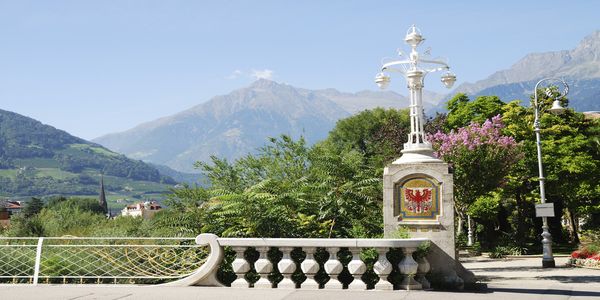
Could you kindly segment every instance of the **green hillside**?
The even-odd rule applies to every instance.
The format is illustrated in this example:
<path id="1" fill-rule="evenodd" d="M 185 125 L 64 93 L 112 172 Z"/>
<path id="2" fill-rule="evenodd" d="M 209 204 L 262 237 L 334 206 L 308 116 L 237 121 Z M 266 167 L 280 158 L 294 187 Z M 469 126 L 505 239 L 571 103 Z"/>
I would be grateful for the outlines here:
<path id="1" fill-rule="evenodd" d="M 93 143 L 84 140 L 30 118 L 8 111 L 0 110 L 0 196 L 9 197 L 43 196 L 54 195 L 97 195 L 100 174 L 104 174 L 106 188 L 113 198 L 145 198 L 165 192 L 176 183 L 171 177 L 161 175 L 157 169 L 141 161 L 133 160 Z"/>

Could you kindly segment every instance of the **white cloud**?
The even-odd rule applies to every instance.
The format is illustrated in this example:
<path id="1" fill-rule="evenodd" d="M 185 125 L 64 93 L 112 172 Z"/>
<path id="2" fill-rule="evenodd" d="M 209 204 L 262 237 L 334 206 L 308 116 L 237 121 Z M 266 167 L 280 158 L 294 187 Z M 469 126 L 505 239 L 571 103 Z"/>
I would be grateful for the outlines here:
<path id="1" fill-rule="evenodd" d="M 235 70 L 230 74 L 225 78 L 231 80 L 236 79 L 242 75 L 244 73 L 241 70 L 237 69 Z"/>
<path id="2" fill-rule="evenodd" d="M 266 79 L 271 80 L 273 76 L 274 71 L 273 70 L 265 69 L 263 70 L 252 70 L 251 77 L 255 78 L 256 79 Z"/>

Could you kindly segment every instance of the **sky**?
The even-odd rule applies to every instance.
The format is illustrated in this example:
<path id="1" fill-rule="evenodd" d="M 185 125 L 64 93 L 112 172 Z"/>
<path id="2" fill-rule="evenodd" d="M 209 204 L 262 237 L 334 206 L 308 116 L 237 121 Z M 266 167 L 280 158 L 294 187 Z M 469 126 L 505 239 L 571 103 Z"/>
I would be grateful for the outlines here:
<path id="1" fill-rule="evenodd" d="M 123 131 L 142 123 L 173 114 L 250 84 L 259 77 L 310 89 L 333 88 L 348 92 L 377 89 L 373 81 L 383 58 L 395 56 L 398 49 L 406 49 L 403 39 L 409 26 L 416 24 L 426 39 L 423 48 L 431 47 L 432 57 L 445 56 L 458 78 L 457 84 L 481 80 L 499 70 L 506 69 L 528 53 L 572 49 L 587 35 L 600 28 L 598 20 L 600 1 L 458 1 L 335 1 L 260 1 L 149 1 L 104 0 L 90 1 L 0 0 L 0 108 L 31 117 L 85 139 L 92 139 L 108 133 Z M 439 81 L 428 78 L 424 88 L 438 92 L 446 92 Z M 391 90 L 406 94 L 405 81 L 392 77 Z"/>

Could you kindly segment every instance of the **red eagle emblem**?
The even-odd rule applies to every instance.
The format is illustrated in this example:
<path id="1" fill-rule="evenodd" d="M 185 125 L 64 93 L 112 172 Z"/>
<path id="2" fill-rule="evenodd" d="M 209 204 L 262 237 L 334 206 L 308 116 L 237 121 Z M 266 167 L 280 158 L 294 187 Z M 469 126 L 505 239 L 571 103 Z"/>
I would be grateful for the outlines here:
<path id="1" fill-rule="evenodd" d="M 421 213 L 429 211 L 431 209 L 432 201 L 432 189 L 413 189 L 405 188 L 405 197 L 408 210 L 414 213 Z"/>

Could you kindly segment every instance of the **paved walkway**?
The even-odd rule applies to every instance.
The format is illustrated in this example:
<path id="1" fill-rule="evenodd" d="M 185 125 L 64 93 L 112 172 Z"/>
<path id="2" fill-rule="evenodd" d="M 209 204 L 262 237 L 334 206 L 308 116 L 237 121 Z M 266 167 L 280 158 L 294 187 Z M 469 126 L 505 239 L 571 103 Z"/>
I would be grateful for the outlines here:
<path id="1" fill-rule="evenodd" d="M 474 273 L 484 282 L 488 284 L 487 295 L 493 295 L 492 299 L 503 299 L 507 300 L 518 299 L 600 299 L 600 270 L 591 269 L 566 267 L 568 257 L 555 257 L 557 268 L 541 268 L 541 257 L 524 257 L 501 259 L 501 260 L 479 257 L 463 260 L 463 265 Z"/>
<path id="2" fill-rule="evenodd" d="M 192 299 L 216 299 L 220 300 L 235 299 L 249 300 L 256 299 L 325 299 L 330 300 L 341 299 L 345 300 L 372 299 L 377 300 L 392 299 L 423 300 L 432 299 L 439 300 L 500 299 L 504 300 L 527 299 L 587 299 L 600 299 L 600 270 L 564 267 L 567 258 L 557 258 L 557 269 L 541 269 L 541 258 L 512 258 L 501 260 L 493 260 L 479 257 L 464 262 L 465 267 L 471 270 L 488 284 L 488 289 L 480 292 L 392 291 L 330 291 L 280 290 L 276 289 L 270 290 L 192 287 L 180 288 L 149 286 L 103 286 L 89 285 L 79 286 L 41 285 L 36 287 L 21 285 L 0 285 L 0 300 L 60 299 L 79 300 L 102 299 L 142 299 L 146 300 L 171 299 L 183 300 Z"/>

